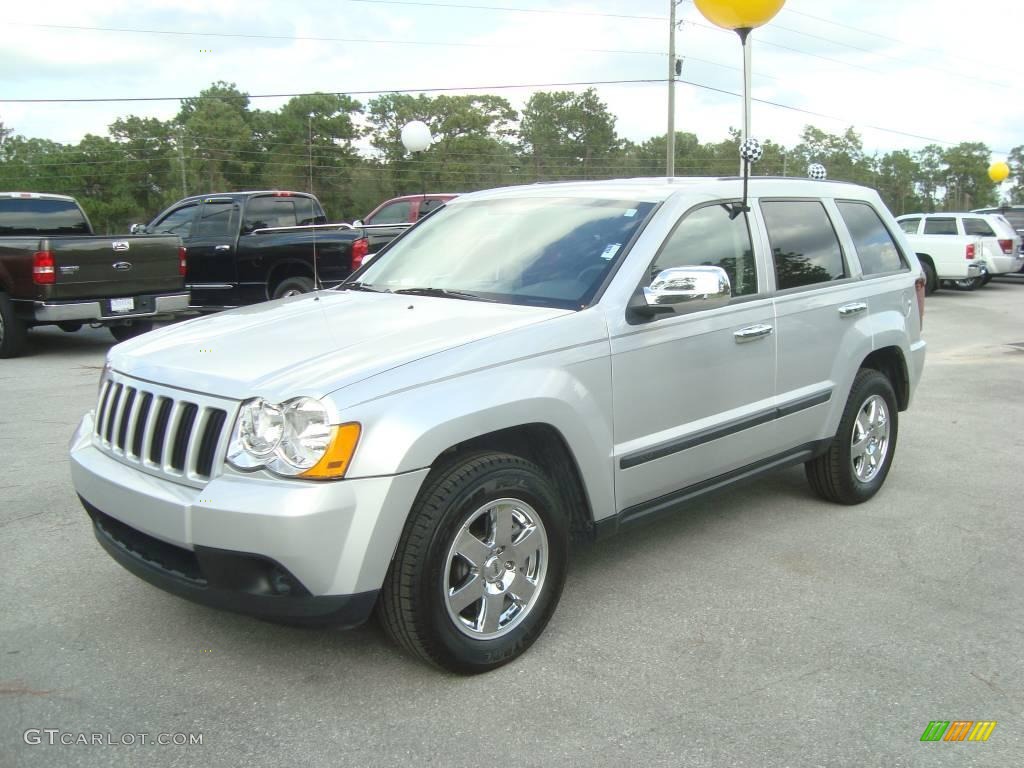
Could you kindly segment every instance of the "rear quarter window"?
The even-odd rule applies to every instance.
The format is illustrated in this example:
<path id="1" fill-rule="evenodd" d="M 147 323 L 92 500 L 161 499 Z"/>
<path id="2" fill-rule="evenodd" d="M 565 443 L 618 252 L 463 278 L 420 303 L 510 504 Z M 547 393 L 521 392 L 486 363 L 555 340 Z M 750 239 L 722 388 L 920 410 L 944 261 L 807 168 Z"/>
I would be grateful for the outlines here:
<path id="1" fill-rule="evenodd" d="M 986 237 L 994 237 L 997 235 L 987 221 L 980 218 L 965 218 L 963 222 L 965 234 Z"/>
<path id="2" fill-rule="evenodd" d="M 837 202 L 837 206 L 851 236 L 864 275 L 874 275 L 900 271 L 908 268 L 890 233 L 878 214 L 869 204 L 861 202 Z"/>
<path id="3" fill-rule="evenodd" d="M 800 201 L 788 200 L 784 201 L 762 201 L 760 205 L 765 221 L 771 246 L 778 291 L 838 280 L 848 276 L 839 240 L 823 204 L 816 200 Z"/>
<path id="4" fill-rule="evenodd" d="M 0 198 L 0 234 L 16 236 L 81 235 L 91 234 L 88 223 L 75 201 L 31 198 Z"/>
<path id="5" fill-rule="evenodd" d="M 903 231 L 908 234 L 917 234 L 920 222 L 920 218 L 914 218 L 910 219 L 902 219 L 897 222 Z"/>

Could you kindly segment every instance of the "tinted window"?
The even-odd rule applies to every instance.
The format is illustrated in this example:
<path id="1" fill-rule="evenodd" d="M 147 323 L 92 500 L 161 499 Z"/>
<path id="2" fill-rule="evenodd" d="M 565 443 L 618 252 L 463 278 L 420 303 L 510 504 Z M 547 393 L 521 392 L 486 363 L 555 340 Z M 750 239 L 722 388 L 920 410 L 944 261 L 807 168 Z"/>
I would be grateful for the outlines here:
<path id="1" fill-rule="evenodd" d="M 643 225 L 654 204 L 647 202 L 570 198 L 538 197 L 484 200 L 443 207 L 394 243 L 359 275 L 359 282 L 384 290 L 442 289 L 512 303 L 579 309 L 592 299 L 604 278 L 615 266 L 631 239 Z"/>
<path id="2" fill-rule="evenodd" d="M 321 211 L 312 198 L 297 196 L 280 196 L 268 195 L 250 199 L 246 205 L 245 212 L 244 228 L 246 232 L 266 228 L 303 226 L 326 223 Z"/>
<path id="3" fill-rule="evenodd" d="M 192 221 L 199 206 L 193 204 L 174 210 L 155 225 L 149 228 L 150 233 L 163 234 L 176 234 L 186 239 L 191 234 Z"/>
<path id="4" fill-rule="evenodd" d="M 956 235 L 958 234 L 956 222 L 955 218 L 938 218 L 932 217 L 925 220 L 924 234 Z"/>
<path id="5" fill-rule="evenodd" d="M 233 215 L 235 208 L 234 203 L 230 201 L 223 202 L 208 202 L 203 204 L 198 220 L 195 225 L 194 237 L 233 237 L 235 233 Z"/>
<path id="6" fill-rule="evenodd" d="M 7 235 L 86 235 L 91 234 L 87 221 L 75 202 L 67 200 L 20 198 L 0 198 L 0 233 Z"/>
<path id="7" fill-rule="evenodd" d="M 834 229 L 823 205 L 816 201 L 766 201 L 761 203 L 773 255 L 778 290 L 841 279 L 847 275 L 840 245 Z"/>
<path id="8" fill-rule="evenodd" d="M 965 218 L 963 221 L 965 234 L 986 237 L 995 237 L 996 235 L 991 226 L 985 220 L 977 218 Z"/>
<path id="9" fill-rule="evenodd" d="M 651 267 L 650 276 L 652 280 L 659 272 L 672 267 L 707 265 L 721 267 L 729 276 L 734 296 L 751 295 L 757 293 L 756 269 L 746 215 L 731 218 L 727 209 L 721 205 L 713 205 L 692 211 L 683 218 L 665 243 Z"/>
<path id="10" fill-rule="evenodd" d="M 366 223 L 377 225 L 381 225 L 403 223 L 410 222 L 412 215 L 412 211 L 411 201 L 401 201 L 385 206 L 369 220 Z"/>
<path id="11" fill-rule="evenodd" d="M 850 233 L 864 274 L 871 275 L 903 270 L 906 266 L 889 232 L 875 210 L 867 203 L 839 202 L 837 206 Z"/>
<path id="12" fill-rule="evenodd" d="M 920 221 L 920 218 L 915 218 L 911 219 L 901 219 L 898 223 L 903 231 L 908 234 L 917 234 Z"/>

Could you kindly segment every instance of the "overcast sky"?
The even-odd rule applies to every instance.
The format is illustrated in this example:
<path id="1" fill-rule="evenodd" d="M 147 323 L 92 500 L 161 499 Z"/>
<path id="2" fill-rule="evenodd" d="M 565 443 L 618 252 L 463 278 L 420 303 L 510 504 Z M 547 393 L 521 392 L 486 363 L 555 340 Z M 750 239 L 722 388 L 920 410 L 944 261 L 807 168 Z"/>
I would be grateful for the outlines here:
<path id="1" fill-rule="evenodd" d="M 85 133 L 103 134 L 115 118 L 130 114 L 168 118 L 178 111 L 178 101 L 26 104 L 6 99 L 192 96 L 217 79 L 232 82 L 251 94 L 457 88 L 466 93 L 488 91 L 488 86 L 666 78 L 669 0 L 595 0 L 588 2 L 545 0 L 288 0 L 34 0 L 30 3 L 5 3 L 3 41 L 0 48 L 0 121 L 20 134 L 76 143 Z M 780 15 L 754 34 L 754 97 L 818 114 L 754 103 L 752 135 L 793 145 L 807 122 L 836 133 L 853 124 L 870 152 L 919 148 L 930 142 L 985 141 L 997 159 L 1024 141 L 1024 77 L 1016 41 L 1024 30 L 1024 4 L 1008 0 L 825 0 L 789 0 Z M 718 140 L 741 121 L 741 99 L 711 90 L 742 91 L 742 56 L 736 35 L 710 27 L 690 1 L 682 0 L 677 41 L 684 81 L 677 86 L 677 129 L 694 132 L 704 141 Z M 637 142 L 666 131 L 666 84 L 595 85 L 616 117 L 619 135 Z M 519 108 L 536 88 L 495 89 Z M 275 110 L 285 99 L 253 99 L 253 106 Z M 136 30 L 129 32 L 55 28 L 47 25 Z"/>

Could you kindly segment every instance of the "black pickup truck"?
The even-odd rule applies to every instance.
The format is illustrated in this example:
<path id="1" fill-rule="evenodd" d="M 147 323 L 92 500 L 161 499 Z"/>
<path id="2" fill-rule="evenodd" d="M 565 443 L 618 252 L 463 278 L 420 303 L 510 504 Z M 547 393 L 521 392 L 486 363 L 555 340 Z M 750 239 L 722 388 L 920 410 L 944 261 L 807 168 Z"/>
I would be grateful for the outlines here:
<path id="1" fill-rule="evenodd" d="M 29 327 L 54 324 L 69 332 L 78 330 L 84 324 L 107 326 L 116 340 L 123 340 L 152 328 L 154 318 L 171 317 L 187 308 L 189 299 L 185 284 L 185 252 L 177 236 L 95 236 L 88 218 L 73 197 L 43 193 L 0 192 L 0 358 L 14 357 L 23 350 Z"/>
<path id="2" fill-rule="evenodd" d="M 369 254 L 373 254 L 407 229 L 408 224 L 356 227 L 346 224 L 329 224 L 320 203 L 312 194 L 286 191 L 249 191 L 192 196 L 176 202 L 144 227 L 136 224 L 131 231 L 180 236 L 188 252 L 187 286 L 191 292 L 192 309 L 207 311 L 255 303 L 314 290 L 314 286 L 332 287 L 343 281 Z"/>

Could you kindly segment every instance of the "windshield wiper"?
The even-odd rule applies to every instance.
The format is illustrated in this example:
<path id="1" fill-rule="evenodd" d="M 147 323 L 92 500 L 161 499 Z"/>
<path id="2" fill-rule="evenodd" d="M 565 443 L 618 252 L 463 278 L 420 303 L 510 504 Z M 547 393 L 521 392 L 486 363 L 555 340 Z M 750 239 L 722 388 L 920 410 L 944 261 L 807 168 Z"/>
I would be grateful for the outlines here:
<path id="1" fill-rule="evenodd" d="M 398 289 L 392 292 L 397 294 L 401 294 L 450 298 L 497 303 L 496 300 L 484 297 L 477 294 L 462 291 L 430 287 L 422 288 L 408 288 Z"/>
<path id="2" fill-rule="evenodd" d="M 367 283 L 356 281 L 357 282 L 344 283 L 339 287 L 346 289 L 382 293 L 389 293 L 389 290 L 374 287 Z"/>

